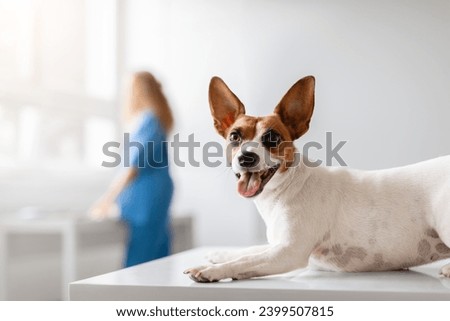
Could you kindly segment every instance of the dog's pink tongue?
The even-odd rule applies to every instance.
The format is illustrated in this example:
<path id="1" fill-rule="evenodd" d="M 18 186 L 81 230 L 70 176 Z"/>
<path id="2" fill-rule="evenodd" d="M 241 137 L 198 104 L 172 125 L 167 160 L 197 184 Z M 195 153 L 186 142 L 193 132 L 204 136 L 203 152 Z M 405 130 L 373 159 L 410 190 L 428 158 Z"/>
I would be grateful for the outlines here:
<path id="1" fill-rule="evenodd" d="M 247 173 L 243 173 L 238 181 L 238 193 L 245 197 L 251 197 L 255 195 L 259 189 L 261 182 L 260 175 L 257 174 L 259 173 L 253 173 L 245 172 Z"/>

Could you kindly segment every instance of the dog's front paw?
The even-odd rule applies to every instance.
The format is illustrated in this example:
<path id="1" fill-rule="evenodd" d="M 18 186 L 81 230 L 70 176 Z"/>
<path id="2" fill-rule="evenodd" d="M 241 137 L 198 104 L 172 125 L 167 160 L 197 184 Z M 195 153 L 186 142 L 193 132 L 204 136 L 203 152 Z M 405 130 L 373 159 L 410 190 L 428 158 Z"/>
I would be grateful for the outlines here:
<path id="1" fill-rule="evenodd" d="M 445 277 L 450 278 L 450 264 L 448 264 L 446 265 L 441 268 L 440 275 L 444 276 Z"/>
<path id="2" fill-rule="evenodd" d="M 217 282 L 222 279 L 224 278 L 219 268 L 209 265 L 207 266 L 201 266 L 193 268 L 188 269 L 183 272 L 184 274 L 188 274 L 190 278 L 196 282 L 204 283 L 211 282 Z"/>
<path id="3" fill-rule="evenodd" d="M 232 260 L 230 258 L 231 256 L 229 252 L 227 251 L 212 251 L 206 254 L 206 259 L 213 264 L 222 263 Z"/>

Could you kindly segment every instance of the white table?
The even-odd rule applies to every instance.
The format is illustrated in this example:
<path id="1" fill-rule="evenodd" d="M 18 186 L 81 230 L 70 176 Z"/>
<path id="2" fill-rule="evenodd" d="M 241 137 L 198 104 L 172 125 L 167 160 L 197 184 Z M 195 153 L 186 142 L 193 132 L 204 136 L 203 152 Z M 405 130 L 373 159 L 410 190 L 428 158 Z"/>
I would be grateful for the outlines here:
<path id="1" fill-rule="evenodd" d="M 450 280 L 438 276 L 440 266 L 444 264 L 443 261 L 405 271 L 374 273 L 342 273 L 311 271 L 307 269 L 295 271 L 287 274 L 256 279 L 236 281 L 224 281 L 216 283 L 196 283 L 182 273 L 186 268 L 205 263 L 204 256 L 212 248 L 197 248 L 162 259 L 106 274 L 70 283 L 70 300 L 77 300 L 450 300 Z"/>
<path id="2" fill-rule="evenodd" d="M 8 241 L 10 236 L 14 234 L 40 234 L 44 235 L 55 234 L 60 235 L 62 244 L 61 249 L 62 277 L 61 286 L 61 299 L 68 299 L 68 284 L 76 280 L 78 275 L 77 266 L 80 238 L 87 234 L 101 234 L 105 233 L 114 236 L 111 241 L 123 243 L 126 233 L 125 226 L 118 221 L 112 220 L 107 220 L 99 222 L 93 221 L 81 215 L 65 213 L 51 214 L 40 215 L 31 219 L 25 219 L 12 215 L 5 216 L 0 219 L 0 300 L 4 300 L 8 299 L 7 294 L 8 284 L 7 271 L 9 264 L 10 251 Z M 174 235 L 172 245 L 172 251 L 176 253 L 192 247 L 192 218 L 187 215 L 174 217 L 172 220 L 172 230 Z M 32 262 L 30 262 L 30 268 L 32 268 Z"/>
<path id="3" fill-rule="evenodd" d="M 13 216 L 8 216 L 0 220 L 0 300 L 7 300 L 7 269 L 9 265 L 9 249 L 8 240 L 10 235 L 15 234 L 29 234 L 29 233 L 46 235 L 51 234 L 57 234 L 61 236 L 62 245 L 61 250 L 62 272 L 61 292 L 63 300 L 68 298 L 68 292 L 67 285 L 76 279 L 77 273 L 76 269 L 77 263 L 78 231 L 92 230 L 93 232 L 106 229 L 113 231 L 115 233 L 124 233 L 123 227 L 117 222 L 113 221 L 95 222 L 79 215 L 67 214 L 56 215 L 45 215 L 39 216 L 33 219 L 25 219 Z"/>

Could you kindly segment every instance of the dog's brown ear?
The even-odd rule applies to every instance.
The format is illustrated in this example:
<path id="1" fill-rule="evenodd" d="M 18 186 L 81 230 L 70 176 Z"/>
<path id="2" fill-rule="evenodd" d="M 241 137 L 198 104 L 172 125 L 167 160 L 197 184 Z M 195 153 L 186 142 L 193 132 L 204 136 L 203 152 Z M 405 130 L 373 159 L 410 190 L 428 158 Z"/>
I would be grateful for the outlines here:
<path id="1" fill-rule="evenodd" d="M 291 139 L 294 140 L 298 138 L 308 131 L 311 118 L 313 113 L 314 105 L 314 98 L 315 78 L 312 76 L 307 76 L 296 82 L 287 92 L 276 107 L 274 113 L 278 114 L 284 124 L 288 129 L 291 135 Z"/>
<path id="2" fill-rule="evenodd" d="M 224 137 L 226 136 L 226 131 L 235 121 L 240 115 L 245 114 L 245 110 L 244 106 L 234 93 L 232 92 L 221 78 L 217 77 L 213 77 L 210 82 L 209 91 L 209 101 L 211 113 L 214 120 L 214 125 L 218 133 Z"/>

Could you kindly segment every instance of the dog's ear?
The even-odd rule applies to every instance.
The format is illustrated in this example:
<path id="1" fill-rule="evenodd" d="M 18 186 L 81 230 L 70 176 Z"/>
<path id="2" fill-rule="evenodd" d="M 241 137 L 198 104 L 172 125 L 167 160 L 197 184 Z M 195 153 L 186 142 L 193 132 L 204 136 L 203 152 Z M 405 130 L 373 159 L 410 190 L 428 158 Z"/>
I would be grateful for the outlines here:
<path id="1" fill-rule="evenodd" d="M 217 77 L 213 77 L 210 82 L 209 91 L 209 101 L 211 113 L 214 120 L 214 125 L 218 133 L 224 137 L 226 136 L 226 131 L 235 121 L 239 116 L 245 114 L 245 110 L 244 106 L 234 93 L 232 92 L 221 78 Z"/>
<path id="2" fill-rule="evenodd" d="M 294 140 L 298 138 L 308 131 L 311 118 L 313 113 L 314 105 L 314 98 L 315 78 L 312 76 L 307 76 L 296 82 L 287 92 L 276 107 L 274 113 L 278 114 L 284 124 L 288 129 L 291 135 L 291 139 Z"/>

